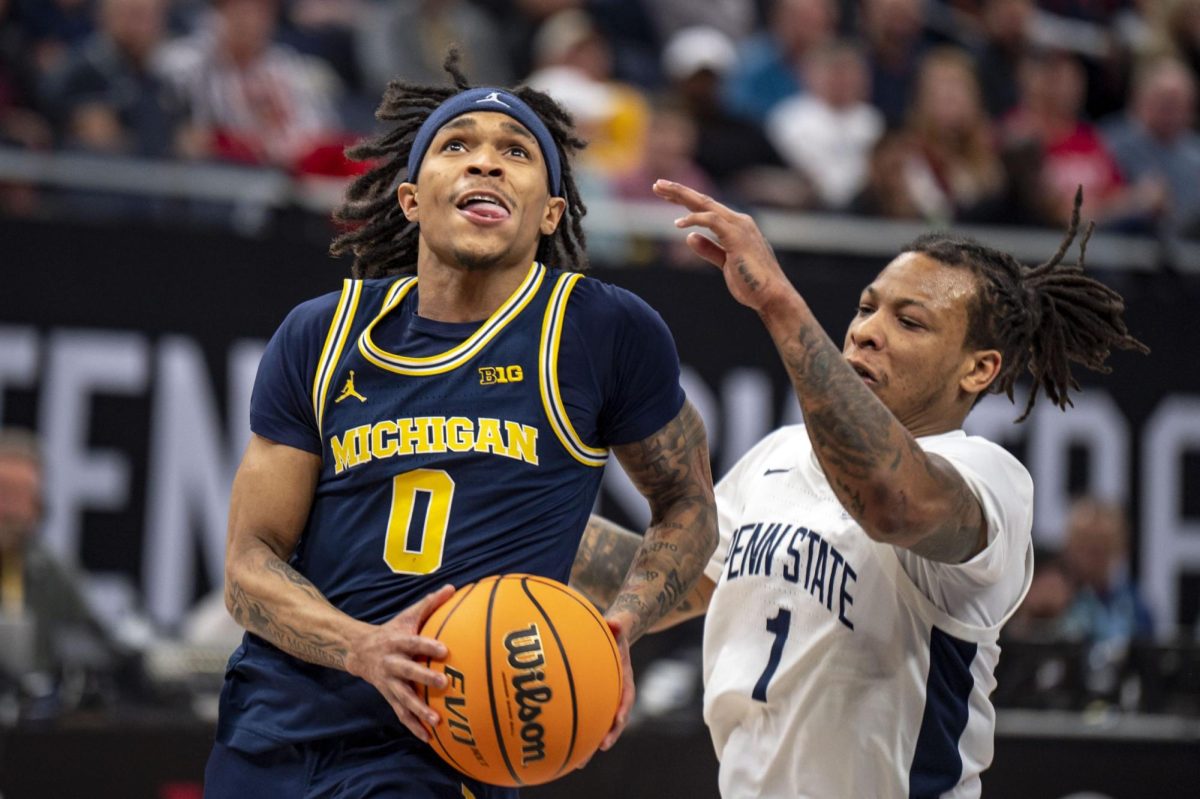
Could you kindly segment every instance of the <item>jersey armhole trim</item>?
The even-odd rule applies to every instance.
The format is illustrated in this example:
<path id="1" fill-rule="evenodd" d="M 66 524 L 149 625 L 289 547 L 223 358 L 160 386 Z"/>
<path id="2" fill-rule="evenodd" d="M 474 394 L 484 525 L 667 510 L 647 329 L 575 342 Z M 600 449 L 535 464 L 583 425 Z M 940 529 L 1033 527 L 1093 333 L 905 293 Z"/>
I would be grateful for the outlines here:
<path id="1" fill-rule="evenodd" d="M 571 423 L 559 390 L 557 366 L 566 310 L 569 297 L 574 287 L 583 276 L 577 272 L 559 276 L 553 289 L 544 315 L 539 352 L 539 387 L 544 409 L 553 431 L 568 453 L 581 464 L 594 467 L 603 467 L 607 460 L 609 450 L 592 447 L 583 442 Z"/>
<path id="2" fill-rule="evenodd" d="M 314 375 L 312 394 L 312 399 L 318 434 L 322 436 L 323 416 L 329 385 L 352 326 L 362 292 L 362 280 L 346 279 L 343 284 L 343 289 L 326 337 L 318 365 Z"/>

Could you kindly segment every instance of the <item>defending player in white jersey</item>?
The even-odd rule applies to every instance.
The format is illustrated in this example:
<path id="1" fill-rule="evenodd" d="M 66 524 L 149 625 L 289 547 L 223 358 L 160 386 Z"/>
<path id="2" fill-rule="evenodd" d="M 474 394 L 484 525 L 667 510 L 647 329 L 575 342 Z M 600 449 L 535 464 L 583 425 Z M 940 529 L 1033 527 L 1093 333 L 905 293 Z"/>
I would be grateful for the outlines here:
<path id="1" fill-rule="evenodd" d="M 724 798 L 977 797 L 993 750 L 994 712 L 990 701 L 1000 628 L 1026 594 L 1032 571 L 1032 481 L 1023 466 L 999 446 L 960 430 L 971 408 L 985 392 L 1012 393 L 1017 378 L 1028 370 L 1036 381 L 1020 422 L 1042 390 L 1059 407 L 1070 405 L 1071 361 L 1102 370 L 1111 348 L 1146 350 L 1125 328 L 1120 295 L 1082 274 L 1085 232 L 1078 266 L 1061 263 L 1078 227 L 1079 196 L 1070 230 L 1060 249 L 1046 264 L 1027 270 L 1010 256 L 961 237 L 933 233 L 914 240 L 864 289 L 840 353 L 786 277 L 753 220 L 679 184 L 659 180 L 655 192 L 689 211 L 675 224 L 709 231 L 687 235 L 690 248 L 722 270 L 732 296 L 759 313 L 782 357 L 807 423 L 777 430 L 753 448 L 716 487 L 721 543 L 702 580 L 666 621 L 675 622 L 704 613 L 704 712 L 720 761 L 720 790 Z M 603 604 L 623 578 L 639 537 L 593 517 L 577 557 L 571 583 Z"/>

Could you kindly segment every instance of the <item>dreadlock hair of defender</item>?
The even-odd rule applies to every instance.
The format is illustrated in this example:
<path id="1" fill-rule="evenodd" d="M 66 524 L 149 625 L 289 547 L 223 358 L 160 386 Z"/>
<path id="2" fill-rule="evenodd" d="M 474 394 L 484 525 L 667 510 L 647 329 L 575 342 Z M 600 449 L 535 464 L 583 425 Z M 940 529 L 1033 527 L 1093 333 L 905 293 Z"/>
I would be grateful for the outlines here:
<path id="1" fill-rule="evenodd" d="M 1124 299 L 1115 291 L 1083 273 L 1086 247 L 1095 225 L 1089 222 L 1080 243 L 1078 262 L 1074 265 L 1061 262 L 1078 232 L 1083 191 L 1077 190 L 1071 221 L 1066 236 L 1051 259 L 1034 268 L 1023 267 L 1014 257 L 966 237 L 937 233 L 921 235 L 903 250 L 920 253 L 947 265 L 968 267 L 977 276 L 979 289 L 967 310 L 966 347 L 973 349 L 998 349 L 1003 357 L 999 374 L 987 391 L 1005 394 L 1013 402 L 1015 382 L 1027 370 L 1033 375 L 1034 386 L 1018 422 L 1027 418 L 1041 389 L 1062 410 L 1073 403 L 1067 393 L 1080 387 L 1071 373 L 1071 362 L 1080 363 L 1096 372 L 1109 373 L 1106 361 L 1113 348 L 1148 353 L 1148 347 L 1129 333 L 1123 319 Z"/>
<path id="2" fill-rule="evenodd" d="M 417 133 L 423 122 L 446 100 L 472 87 L 458 66 L 458 50 L 451 50 L 443 64 L 453 81 L 454 87 L 420 85 L 396 79 L 389 84 L 376 114 L 377 119 L 396 122 L 394 129 L 346 149 L 349 159 L 380 162 L 349 185 L 344 203 L 333 213 L 336 221 L 350 228 L 333 239 L 329 252 L 336 256 L 352 252 L 354 259 L 351 272 L 357 279 L 416 272 L 419 227 L 408 221 L 399 205 L 394 188 L 407 177 L 407 162 Z M 565 218 L 553 235 L 541 237 L 536 254 L 537 261 L 572 271 L 585 271 L 587 263 L 582 217 L 587 213 L 571 171 L 570 157 L 587 144 L 574 134 L 572 117 L 545 93 L 522 86 L 510 91 L 531 107 L 547 126 L 558 149 L 561 166 L 562 195 L 566 202 Z"/>

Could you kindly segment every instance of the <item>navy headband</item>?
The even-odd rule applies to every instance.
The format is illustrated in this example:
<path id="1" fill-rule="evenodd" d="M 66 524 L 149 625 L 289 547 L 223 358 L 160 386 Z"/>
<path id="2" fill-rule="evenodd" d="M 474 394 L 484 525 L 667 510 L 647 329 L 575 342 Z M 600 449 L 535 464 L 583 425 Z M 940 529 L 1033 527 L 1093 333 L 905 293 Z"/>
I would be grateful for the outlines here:
<path id="1" fill-rule="evenodd" d="M 415 183 L 421 165 L 432 140 L 440 128 L 453 119 L 464 114 L 478 112 L 494 112 L 506 114 L 521 123 L 532 133 L 540 148 L 547 167 L 552 196 L 560 196 L 561 167 L 558 149 L 548 128 L 539 116 L 524 102 L 510 92 L 500 89 L 481 87 L 464 91 L 451 97 L 438 106 L 420 127 L 413 142 L 408 161 L 407 180 Z"/>

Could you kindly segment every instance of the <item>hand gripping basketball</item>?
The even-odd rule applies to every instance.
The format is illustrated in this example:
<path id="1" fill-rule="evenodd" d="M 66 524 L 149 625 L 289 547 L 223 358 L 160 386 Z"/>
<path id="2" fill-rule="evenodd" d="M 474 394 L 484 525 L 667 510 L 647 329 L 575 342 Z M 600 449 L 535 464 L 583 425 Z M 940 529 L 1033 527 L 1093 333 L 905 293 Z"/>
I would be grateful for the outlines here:
<path id="1" fill-rule="evenodd" d="M 509 786 L 542 784 L 568 773 L 591 757 L 612 726 L 621 695 L 623 674 L 619 649 L 606 621 L 587 599 L 566 585 L 534 575 L 515 574 L 486 578 L 463 588 L 430 616 L 419 634 L 441 641 L 450 652 L 443 662 L 430 661 L 429 667 L 446 675 L 446 688 L 419 686 L 422 696 L 441 718 L 430 730 L 432 748 L 457 770 L 486 783 Z"/>

